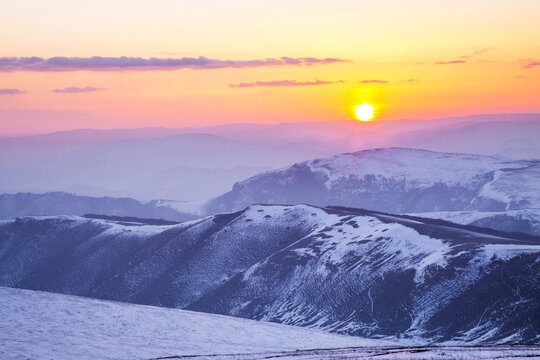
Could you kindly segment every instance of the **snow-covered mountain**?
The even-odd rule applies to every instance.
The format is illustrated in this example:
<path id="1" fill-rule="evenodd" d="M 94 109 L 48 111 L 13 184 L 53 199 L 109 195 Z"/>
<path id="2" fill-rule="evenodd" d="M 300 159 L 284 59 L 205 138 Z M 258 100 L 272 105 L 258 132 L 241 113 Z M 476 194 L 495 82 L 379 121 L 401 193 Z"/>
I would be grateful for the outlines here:
<path id="1" fill-rule="evenodd" d="M 63 192 L 51 192 L 42 194 L 28 193 L 6 194 L 0 194 L 0 219 L 13 219 L 20 216 L 49 215 L 78 215 L 95 214 L 113 216 L 123 216 L 156 219 L 163 219 L 173 221 L 182 221 L 191 220 L 197 217 L 187 209 L 182 211 L 182 207 L 189 207 L 186 203 L 171 201 L 154 201 L 142 202 L 129 198 L 97 197 L 82 196 Z"/>
<path id="2" fill-rule="evenodd" d="M 0 285 L 218 313 L 327 330 L 340 333 L 374 338 L 407 339 L 420 342 L 487 343 L 539 343 L 540 280 L 540 243 L 534 239 L 526 241 L 510 238 L 503 234 L 486 234 L 464 226 L 456 226 L 435 220 L 420 220 L 357 209 L 254 205 L 240 212 L 217 215 L 176 225 L 148 225 L 144 223 L 62 216 L 56 217 L 32 217 L 0 222 Z"/>
<path id="3" fill-rule="evenodd" d="M 423 150 L 396 148 L 384 148 L 340 155 L 298 163 L 285 168 L 260 174 L 241 182 L 236 183 L 231 191 L 207 203 L 206 208 L 209 213 L 237 210 L 254 203 L 281 204 L 300 204 L 304 203 L 322 206 L 333 205 L 358 207 L 394 213 L 424 213 L 448 211 L 478 211 L 505 214 L 509 217 L 507 230 L 517 230 L 539 235 L 537 217 L 515 218 L 506 211 L 527 209 L 536 214 L 540 212 L 540 160 L 508 161 L 500 158 L 477 155 L 432 152 Z"/>
<path id="4" fill-rule="evenodd" d="M 314 330 L 195 312 L 106 301 L 34 291 L 0 287 L 0 305 L 2 312 L 0 319 L 0 359 L 53 359 L 57 360 L 110 359 L 121 360 L 146 359 L 170 356 L 180 356 L 214 354 L 230 354 L 287 351 L 302 349 L 361 346 L 380 344 L 390 345 L 386 342 L 336 335 Z"/>

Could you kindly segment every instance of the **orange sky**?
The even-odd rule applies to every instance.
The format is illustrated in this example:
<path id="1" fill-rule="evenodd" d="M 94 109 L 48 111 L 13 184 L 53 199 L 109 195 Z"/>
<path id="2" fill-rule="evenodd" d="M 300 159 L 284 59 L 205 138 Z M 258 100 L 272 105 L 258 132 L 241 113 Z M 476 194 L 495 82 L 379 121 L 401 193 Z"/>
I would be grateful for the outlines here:
<path id="1" fill-rule="evenodd" d="M 353 105 L 366 101 L 375 104 L 379 120 L 403 118 L 432 118 L 475 113 L 540 112 L 540 0 L 415 1 L 274 1 L 270 2 L 190 0 L 127 1 L 108 1 L 26 0 L 0 3 L 0 57 L 56 57 L 88 57 L 195 58 L 202 56 L 212 59 L 240 61 L 273 58 L 337 58 L 351 61 L 325 64 L 229 67 L 206 69 L 182 68 L 178 69 L 117 67 L 98 70 L 86 67 L 71 69 L 53 67 L 36 69 L 23 66 L 8 67 L 0 62 L 0 136 L 26 134 L 84 127 L 103 128 L 151 126 L 177 127 L 235 122 L 266 122 L 336 120 L 352 117 Z M 318 80 L 332 84 L 312 84 Z M 229 87 L 241 83 L 248 87 Z M 51 90 L 75 88 L 57 92 Z"/>

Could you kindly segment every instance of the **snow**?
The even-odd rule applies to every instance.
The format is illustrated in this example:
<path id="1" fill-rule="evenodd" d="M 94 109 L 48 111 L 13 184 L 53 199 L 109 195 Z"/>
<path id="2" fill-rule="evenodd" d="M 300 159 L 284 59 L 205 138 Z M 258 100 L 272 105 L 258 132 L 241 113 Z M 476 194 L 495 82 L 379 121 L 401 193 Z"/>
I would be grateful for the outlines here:
<path id="1" fill-rule="evenodd" d="M 517 203 L 521 202 L 525 203 L 527 208 L 540 208 L 540 168 L 536 162 L 532 164 L 520 171 L 506 171 L 491 182 L 481 195 L 502 200 L 506 199 L 506 202 L 512 202 Z M 522 209 L 524 206 L 520 206 Z"/>
<path id="2" fill-rule="evenodd" d="M 540 247 L 537 245 L 528 245 L 506 244 L 490 244 L 483 247 L 484 252 L 486 255 L 487 259 L 491 259 L 494 257 L 501 260 L 506 260 L 513 257 L 528 253 L 538 253 L 540 257 Z"/>
<path id="3" fill-rule="evenodd" d="M 2 309 L 0 320 L 0 358 L 7 360 L 26 359 L 84 360 L 89 359 L 145 359 L 192 355 L 202 360 L 214 359 L 245 360 L 266 359 L 276 357 L 280 359 L 455 359 L 490 359 L 497 358 L 512 359 L 540 357 L 540 348 L 536 346 L 504 346 L 482 347 L 443 346 L 411 347 L 380 341 L 329 334 L 319 331 L 203 313 L 113 302 L 27 290 L 0 287 L 0 305 Z"/>
<path id="4" fill-rule="evenodd" d="M 305 349 L 362 346 L 373 346 L 380 342 L 354 337 L 335 335 L 319 331 L 216 315 L 188 311 L 122 303 L 34 291 L 0 287 L 0 354 L 0 359 L 79 359 L 145 359 L 175 355 L 291 351 Z"/>
<path id="5" fill-rule="evenodd" d="M 499 179 L 504 176 L 505 172 L 500 170 L 496 170 L 492 181 L 487 183 L 481 188 L 479 192 L 479 196 L 480 196 L 500 201 L 508 204 L 511 200 L 511 196 L 503 192 L 499 191 L 498 187 L 497 187 Z"/>
<path id="6" fill-rule="evenodd" d="M 422 150 L 388 148 L 363 151 L 355 153 L 338 155 L 330 158 L 313 160 L 306 162 L 313 172 L 322 172 L 328 179 L 326 185 L 329 189 L 340 179 L 352 175 L 359 178 L 369 175 L 373 175 L 377 177 L 390 178 L 407 181 L 409 187 L 413 185 L 418 188 L 429 187 L 438 182 L 443 182 L 449 185 L 466 185 L 479 175 L 493 171 L 503 167 L 518 167 L 516 163 L 509 164 L 498 158 L 475 155 L 439 153 Z"/>
<path id="7" fill-rule="evenodd" d="M 492 346 L 484 347 L 450 346 L 417 346 L 415 347 L 403 346 L 397 347 L 373 347 L 330 349 L 322 349 L 281 353 L 268 353 L 227 356 L 209 357 L 197 357 L 197 359 L 204 360 L 214 359 L 259 360 L 273 358 L 277 358 L 281 360 L 290 360 L 307 359 L 311 360 L 334 359 L 344 360 L 349 359 L 362 359 L 373 360 L 382 359 L 405 360 L 467 360 L 471 359 L 480 360 L 489 360 L 496 359 L 517 360 L 525 358 L 529 358 L 536 359 L 540 357 L 540 349 L 535 346 Z"/>
<path id="8" fill-rule="evenodd" d="M 121 224 L 113 221 L 101 220 L 91 220 L 91 222 L 96 222 L 105 226 L 109 228 L 104 232 L 100 235 L 105 236 L 115 234 L 133 235 L 140 236 L 152 236 L 158 234 L 171 228 L 177 225 L 143 225 L 134 223 L 130 224 L 125 223 Z"/>
<path id="9" fill-rule="evenodd" d="M 415 213 L 410 213 L 406 215 L 419 217 L 440 219 L 448 221 L 459 224 L 469 224 L 475 221 L 483 218 L 500 214 L 510 214 L 506 211 L 502 212 L 486 212 L 474 210 L 472 211 L 445 211 L 437 212 Z"/>
<path id="10" fill-rule="evenodd" d="M 358 245 L 357 239 L 365 239 L 372 235 L 376 237 L 381 236 L 385 239 L 376 243 L 370 242 L 370 246 L 376 246 L 379 252 L 386 248 L 388 252 L 394 255 L 378 266 L 389 263 L 384 269 L 388 271 L 390 264 L 396 268 L 410 267 L 416 270 L 415 282 L 422 282 L 424 269 L 428 266 L 433 265 L 444 267 L 446 263 L 445 254 L 450 251 L 450 246 L 439 239 L 420 234 L 413 229 L 397 223 L 385 223 L 375 217 L 369 216 L 343 216 L 323 213 L 324 215 L 319 215 L 319 222 L 317 227 L 310 235 L 322 232 L 329 237 L 321 249 L 323 254 L 320 259 L 327 265 L 340 265 L 349 253 L 365 252 L 367 247 Z M 308 248 L 295 249 L 296 254 L 313 256 L 314 252 Z M 323 275 L 326 270 L 322 267 L 316 270 Z M 341 226 L 337 227 L 332 224 L 344 222 Z M 420 261 L 410 261 L 420 256 Z M 347 223 L 355 223 L 355 227 Z M 345 223 L 343 217 L 347 219 Z"/>
<path id="11" fill-rule="evenodd" d="M 479 211 L 475 210 L 469 211 L 447 211 L 437 212 L 415 213 L 406 214 L 413 216 L 431 218 L 436 218 L 460 224 L 468 224 L 484 218 L 500 215 L 505 215 L 522 219 L 538 219 L 540 222 L 540 209 L 522 209 L 518 210 L 511 210 L 498 212 L 492 211 Z"/>

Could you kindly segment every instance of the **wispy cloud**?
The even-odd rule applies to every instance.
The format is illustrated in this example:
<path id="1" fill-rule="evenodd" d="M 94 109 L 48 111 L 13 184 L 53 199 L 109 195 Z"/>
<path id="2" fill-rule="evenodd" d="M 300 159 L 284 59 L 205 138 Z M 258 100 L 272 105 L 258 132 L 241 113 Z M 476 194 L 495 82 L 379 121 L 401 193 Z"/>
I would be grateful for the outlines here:
<path id="1" fill-rule="evenodd" d="M 467 63 L 466 61 L 462 60 L 455 60 L 451 61 L 445 61 L 435 62 L 435 65 L 443 65 L 458 64 L 462 64 Z"/>
<path id="2" fill-rule="evenodd" d="M 296 58 L 288 57 L 245 60 L 232 60 L 212 59 L 204 57 L 160 58 L 120 57 L 105 57 L 96 56 L 87 58 L 75 57 L 53 57 L 49 58 L 33 57 L 6 57 L 0 58 L 0 71 L 75 71 L 79 70 L 94 71 L 143 70 L 203 69 L 243 68 L 252 67 L 268 67 L 279 66 L 327 64 L 350 62 L 350 60 L 335 58 L 316 58 L 310 57 Z"/>
<path id="3" fill-rule="evenodd" d="M 276 81 L 258 81 L 251 83 L 247 83 L 229 84 L 229 87 L 234 88 L 239 88 L 262 87 L 281 87 L 304 86 L 324 85 L 342 83 L 346 82 L 342 80 L 336 81 L 324 81 L 320 80 L 308 81 L 284 80 L 278 80 Z"/>
<path id="4" fill-rule="evenodd" d="M 533 68 L 539 66 L 540 66 L 540 61 L 530 60 L 522 67 L 525 68 Z"/>
<path id="5" fill-rule="evenodd" d="M 415 78 L 409 78 L 411 79 L 401 80 L 401 82 L 417 82 L 420 80 Z"/>
<path id="6" fill-rule="evenodd" d="M 0 95 L 9 95 L 24 94 L 28 92 L 25 90 L 13 88 L 0 88 Z"/>
<path id="7" fill-rule="evenodd" d="M 84 87 L 68 87 L 60 89 L 55 89 L 50 92 L 57 93 L 79 93 L 92 92 L 106 90 L 105 88 L 100 88 L 88 86 Z"/>
<path id="8" fill-rule="evenodd" d="M 479 50 L 478 50 L 471 53 L 471 54 L 461 56 L 459 57 L 463 59 L 470 58 L 471 58 L 482 54 L 492 49 L 490 48 L 484 48 Z"/>
<path id="9" fill-rule="evenodd" d="M 362 80 L 357 83 L 361 84 L 385 84 L 389 82 L 390 81 L 382 80 L 373 79 L 371 80 Z"/>

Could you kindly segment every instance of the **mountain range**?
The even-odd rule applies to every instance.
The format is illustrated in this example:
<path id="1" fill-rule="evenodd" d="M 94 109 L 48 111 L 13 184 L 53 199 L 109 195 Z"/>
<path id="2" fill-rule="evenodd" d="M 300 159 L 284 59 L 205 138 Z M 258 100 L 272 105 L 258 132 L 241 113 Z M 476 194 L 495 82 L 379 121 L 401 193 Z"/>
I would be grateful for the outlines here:
<path id="1" fill-rule="evenodd" d="M 540 114 L 500 114 L 496 115 L 480 115 L 432 120 L 377 121 L 366 123 L 346 121 L 269 124 L 231 124 L 207 127 L 174 129 L 156 128 L 102 130 L 84 129 L 47 134 L 0 139 L 0 193 L 31 192 L 67 192 L 88 196 L 128 197 L 145 201 L 160 199 L 183 201 L 206 201 L 229 190 L 233 184 L 263 171 L 275 169 L 298 162 L 342 153 L 381 147 L 408 147 L 447 152 L 465 152 L 482 155 L 495 155 L 509 159 L 540 159 L 540 149 L 533 135 L 540 131 Z"/>
<path id="2" fill-rule="evenodd" d="M 222 314 L 325 330 L 343 334 L 390 340 L 459 344 L 538 343 L 540 283 L 537 275 L 539 271 L 540 240 L 536 237 L 517 238 L 502 232 L 484 232 L 476 228 L 444 222 L 349 208 L 323 208 L 308 206 L 253 205 L 239 212 L 220 214 L 175 225 L 151 225 L 143 220 L 129 219 L 118 220 L 69 216 L 19 218 L 0 222 L 0 285 Z"/>
<path id="3" fill-rule="evenodd" d="M 239 124 L 197 129 L 86 130 L 25 138 L 1 139 L 0 190 L 16 194 L 0 194 L 0 286 L 6 286 L 261 320 L 355 336 L 370 344 L 372 340 L 403 344 L 487 345 L 500 344 L 539 344 L 540 281 L 540 149 L 530 135 L 539 131 L 538 115 L 526 114 L 443 119 L 436 128 L 425 121 L 367 123 L 362 129 L 351 123 L 317 123 L 262 125 Z M 375 144 L 413 144 L 425 149 L 394 147 L 370 148 Z M 20 295 L 39 301 L 33 292 L 10 293 L 5 296 Z M 75 311 L 97 304 L 89 300 Z M 457 153 L 455 144 L 466 150 L 472 154 Z M 51 302 L 64 301 L 49 294 Z"/>
<path id="4" fill-rule="evenodd" d="M 540 182 L 540 162 L 536 160 L 524 160 L 516 161 L 479 155 L 433 152 L 424 150 L 395 148 L 384 148 L 345 154 L 302 162 L 281 169 L 264 172 L 235 184 L 231 190 L 209 201 L 191 202 L 156 200 L 142 202 L 130 198 L 90 197 L 66 193 L 52 193 L 38 194 L 24 193 L 0 195 L 0 218 L 6 219 L 29 215 L 74 215 L 97 214 L 113 216 L 128 216 L 144 218 L 160 218 L 172 221 L 183 221 L 222 212 L 240 210 L 254 203 L 277 204 L 310 204 L 320 206 L 347 206 L 364 208 L 386 212 L 441 219 L 456 223 L 509 232 L 540 235 L 540 192 L 538 186 Z M 205 180 L 192 186 L 203 184 L 211 188 L 214 180 L 211 171 L 204 173 Z M 169 179 L 157 177 L 154 183 L 167 184 Z M 172 179 L 183 170 L 171 170 Z M 149 188 L 153 186 L 151 182 L 146 184 Z M 154 191 L 160 191 L 164 185 Z"/>

